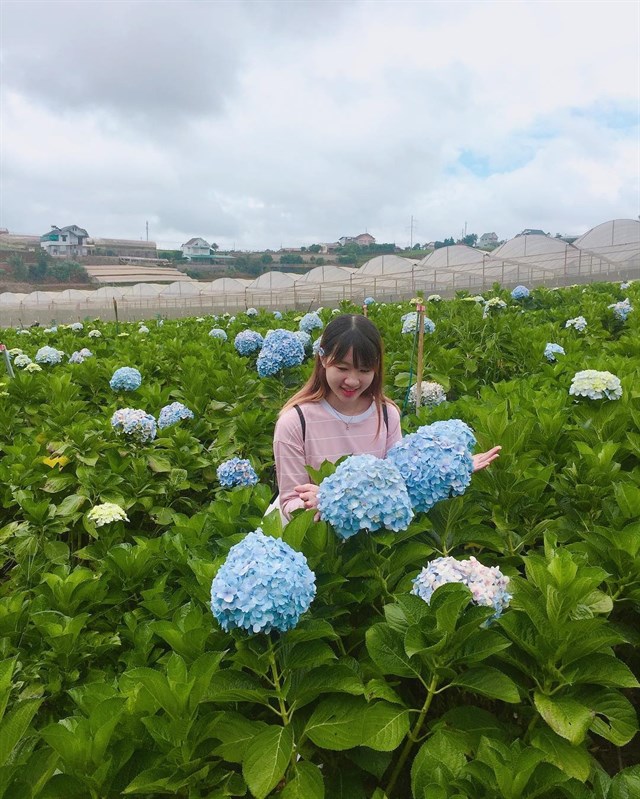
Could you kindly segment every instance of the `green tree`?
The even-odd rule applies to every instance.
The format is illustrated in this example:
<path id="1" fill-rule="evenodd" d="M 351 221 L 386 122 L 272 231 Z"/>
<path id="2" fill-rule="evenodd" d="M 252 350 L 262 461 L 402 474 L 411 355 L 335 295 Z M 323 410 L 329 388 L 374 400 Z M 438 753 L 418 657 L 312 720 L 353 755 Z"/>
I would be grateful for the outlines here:
<path id="1" fill-rule="evenodd" d="M 280 256 L 280 264 L 301 264 L 305 262 L 301 255 L 293 253 L 285 253 Z"/>
<path id="2" fill-rule="evenodd" d="M 315 253 L 319 253 L 321 250 L 321 245 L 317 244 L 312 244 L 314 245 L 310 245 L 307 249 L 311 252 Z"/>
<path id="3" fill-rule="evenodd" d="M 271 254 L 267 253 L 263 253 L 260 258 L 260 262 L 263 264 L 269 264 L 273 263 L 273 258 Z"/>
<path id="4" fill-rule="evenodd" d="M 469 234 L 461 238 L 457 243 L 462 244 L 472 247 L 476 245 L 478 238 L 477 234 L 473 233 L 474 234 Z"/>
<path id="5" fill-rule="evenodd" d="M 28 276 L 28 271 L 23 258 L 20 254 L 14 253 L 9 257 L 8 262 L 12 270 L 14 277 L 18 280 L 26 280 Z"/>

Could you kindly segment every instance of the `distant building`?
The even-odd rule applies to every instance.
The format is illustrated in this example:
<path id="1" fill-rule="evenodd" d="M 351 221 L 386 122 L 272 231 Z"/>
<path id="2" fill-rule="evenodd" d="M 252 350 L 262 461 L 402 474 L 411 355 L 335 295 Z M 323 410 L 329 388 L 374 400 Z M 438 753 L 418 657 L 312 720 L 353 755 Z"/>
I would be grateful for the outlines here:
<path id="1" fill-rule="evenodd" d="M 523 231 L 516 235 L 516 237 L 527 235 L 549 235 L 542 230 L 538 229 L 524 229 Z"/>
<path id="2" fill-rule="evenodd" d="M 340 246 L 340 242 L 333 242 L 329 243 L 324 243 L 319 246 L 321 247 L 320 252 L 323 254 L 332 253 L 336 251 Z"/>
<path id="3" fill-rule="evenodd" d="M 477 247 L 481 248 L 491 246 L 497 246 L 499 240 L 497 234 L 494 232 L 483 233 L 477 242 Z"/>
<path id="4" fill-rule="evenodd" d="M 350 243 L 354 243 L 360 246 L 368 246 L 376 243 L 376 239 L 371 235 L 367 233 L 364 233 L 354 237 L 346 236 L 341 237 L 338 241 L 339 244 L 343 246 Z"/>
<path id="5" fill-rule="evenodd" d="M 158 258 L 156 243 L 152 241 L 103 238 L 89 238 L 87 243 L 91 249 L 90 255 L 116 257 L 124 259 L 152 259 L 154 260 Z"/>
<path id="6" fill-rule="evenodd" d="M 199 237 L 195 237 L 183 244 L 181 248 L 184 258 L 190 261 L 199 262 L 210 263 L 213 252 L 212 246 L 205 240 Z"/>
<path id="7" fill-rule="evenodd" d="M 76 225 L 72 225 L 62 228 L 55 226 L 47 233 L 40 237 L 40 246 L 50 255 L 54 257 L 65 257 L 70 258 L 88 255 L 91 249 L 87 244 L 89 236 L 86 230 Z"/>

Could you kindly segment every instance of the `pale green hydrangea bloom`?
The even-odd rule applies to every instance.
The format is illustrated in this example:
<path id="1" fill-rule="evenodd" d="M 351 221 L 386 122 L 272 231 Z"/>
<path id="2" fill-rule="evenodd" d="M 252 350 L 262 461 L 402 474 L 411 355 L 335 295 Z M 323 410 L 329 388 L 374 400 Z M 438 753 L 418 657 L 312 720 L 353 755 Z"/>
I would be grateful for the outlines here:
<path id="1" fill-rule="evenodd" d="M 114 503 L 103 503 L 92 508 L 87 515 L 87 519 L 95 524 L 97 528 L 113 522 L 122 521 L 129 521 L 125 512 L 121 507 Z"/>

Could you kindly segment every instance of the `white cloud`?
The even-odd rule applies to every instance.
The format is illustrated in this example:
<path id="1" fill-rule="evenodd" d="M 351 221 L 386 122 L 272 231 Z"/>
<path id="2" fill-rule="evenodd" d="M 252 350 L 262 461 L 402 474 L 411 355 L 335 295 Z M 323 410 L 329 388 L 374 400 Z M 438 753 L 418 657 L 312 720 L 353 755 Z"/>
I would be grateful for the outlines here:
<path id="1" fill-rule="evenodd" d="M 470 231 L 495 230 L 504 238 L 527 226 L 576 233 L 615 216 L 637 216 L 639 199 L 638 114 L 640 59 L 636 35 L 640 14 L 637 4 L 621 2 L 562 3 L 266 2 L 62 3 L 5 2 L 2 7 L 3 64 L 1 225 L 14 230 L 40 232 L 52 224 L 81 224 L 94 235 L 140 238 L 149 219 L 153 239 L 176 243 L 196 235 L 244 248 L 305 244 L 369 230 L 380 240 L 408 244 L 410 215 L 417 217 L 413 241 L 457 235 L 466 220 Z M 472 158 L 485 167 L 472 172 L 463 165 Z M 625 114 L 613 125 L 602 110 Z M 30 37 L 16 34 L 28 22 Z"/>

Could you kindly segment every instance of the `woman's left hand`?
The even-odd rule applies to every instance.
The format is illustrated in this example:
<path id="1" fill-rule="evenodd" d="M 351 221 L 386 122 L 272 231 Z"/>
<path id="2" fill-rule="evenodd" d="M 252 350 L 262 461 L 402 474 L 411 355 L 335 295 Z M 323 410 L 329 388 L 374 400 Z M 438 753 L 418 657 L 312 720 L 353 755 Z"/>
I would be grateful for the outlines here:
<path id="1" fill-rule="evenodd" d="M 473 472 L 475 472 L 487 468 L 492 462 L 498 458 L 501 450 L 501 446 L 496 446 L 485 452 L 473 455 Z"/>

